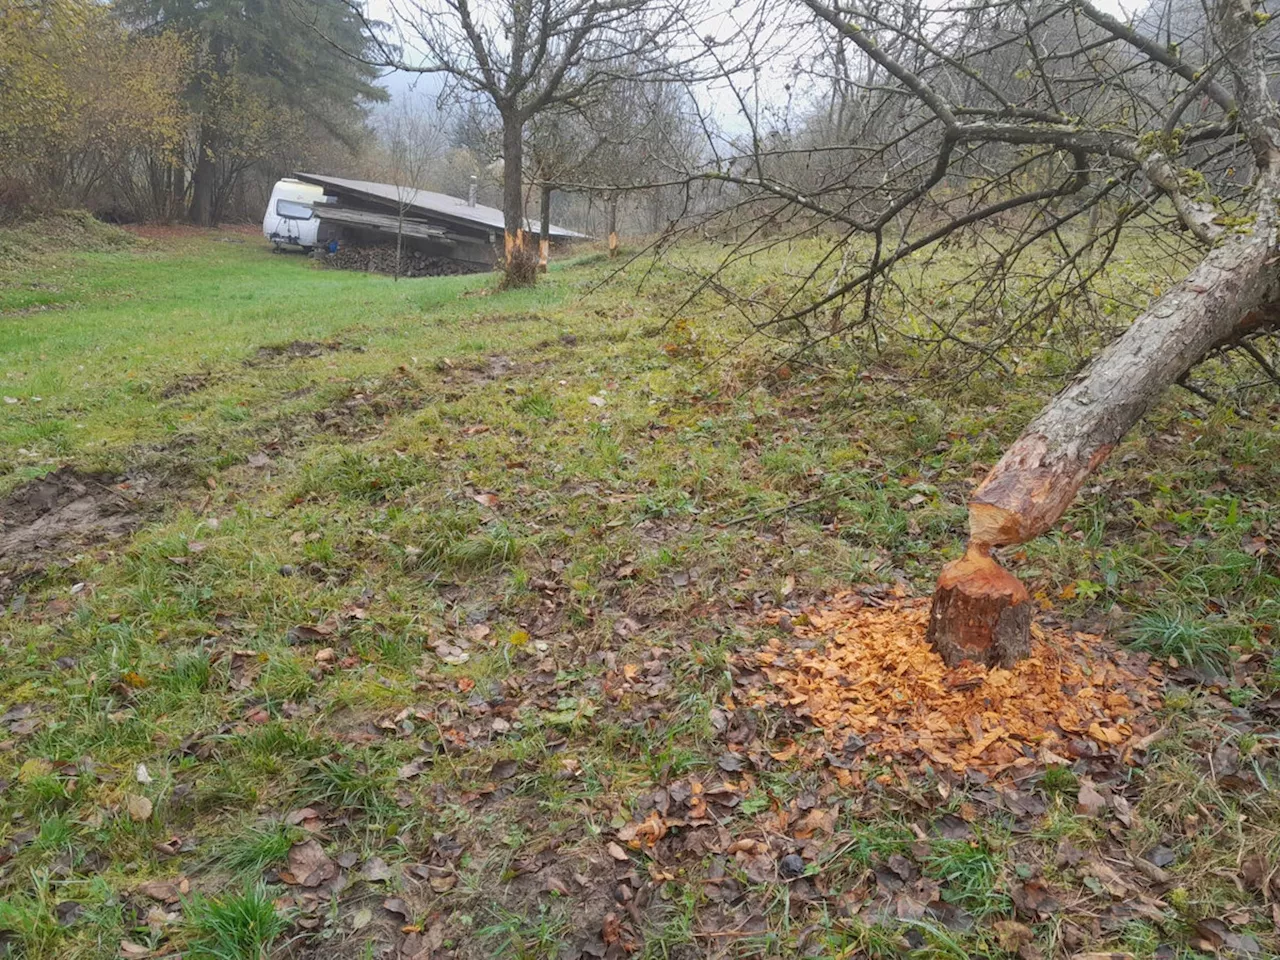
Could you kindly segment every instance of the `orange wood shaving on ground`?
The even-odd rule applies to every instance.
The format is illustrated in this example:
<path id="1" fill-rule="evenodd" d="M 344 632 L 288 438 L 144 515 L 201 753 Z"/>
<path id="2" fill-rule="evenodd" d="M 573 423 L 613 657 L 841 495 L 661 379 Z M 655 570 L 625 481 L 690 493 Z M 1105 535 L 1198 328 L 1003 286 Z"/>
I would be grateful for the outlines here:
<path id="1" fill-rule="evenodd" d="M 991 776 L 1050 763 L 1069 763 L 1071 757 L 1111 751 L 1125 760 L 1133 742 L 1155 726 L 1151 713 L 1159 704 L 1160 668 L 1136 656 L 1132 659 L 1095 635 L 1050 633 L 1033 624 L 1032 655 L 1008 670 L 965 663 L 951 671 L 925 640 L 928 601 L 908 601 L 886 608 L 865 607 L 860 595 L 841 594 L 828 609 L 808 611 L 794 626 L 796 646 L 775 638 L 755 657 L 773 688 L 752 691 L 756 704 L 782 705 L 811 720 L 838 751 L 852 733 L 866 743 L 866 756 L 910 761 L 960 773 L 974 769 Z"/>

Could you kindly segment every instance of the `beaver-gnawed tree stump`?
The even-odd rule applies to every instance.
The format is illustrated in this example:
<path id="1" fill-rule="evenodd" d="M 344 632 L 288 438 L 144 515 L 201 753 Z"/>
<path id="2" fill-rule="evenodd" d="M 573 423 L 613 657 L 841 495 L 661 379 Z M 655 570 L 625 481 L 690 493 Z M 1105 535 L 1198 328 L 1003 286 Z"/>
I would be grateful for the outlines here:
<path id="1" fill-rule="evenodd" d="M 1029 653 L 1032 610 L 1029 594 L 1021 582 L 992 559 L 987 548 L 972 543 L 964 556 L 943 568 L 934 594 L 926 638 L 950 668 L 968 660 L 988 666 L 1011 666 Z"/>

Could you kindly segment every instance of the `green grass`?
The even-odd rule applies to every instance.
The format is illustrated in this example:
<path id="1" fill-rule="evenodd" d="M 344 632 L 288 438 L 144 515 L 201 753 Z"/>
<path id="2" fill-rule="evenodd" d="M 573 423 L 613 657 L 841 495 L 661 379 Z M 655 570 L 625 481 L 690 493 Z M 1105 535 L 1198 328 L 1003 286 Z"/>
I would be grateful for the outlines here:
<path id="1" fill-rule="evenodd" d="M 224 836 L 214 847 L 214 865 L 236 874 L 254 877 L 260 875 L 265 868 L 283 862 L 292 846 L 305 838 L 304 831 L 281 822 L 263 823 L 250 823 Z"/>
<path id="2" fill-rule="evenodd" d="M 259 884 L 246 887 L 243 891 L 218 898 L 194 897 L 184 904 L 185 919 L 191 935 L 184 955 L 195 960 L 266 960 L 272 945 L 288 926 L 288 920 L 278 912 L 266 888 Z"/>
<path id="3" fill-rule="evenodd" d="M 943 785 L 877 767 L 857 790 L 838 786 L 827 769 L 769 760 L 785 740 L 814 736 L 782 715 L 732 713 L 734 657 L 771 634 L 752 615 L 757 603 L 802 602 L 861 583 L 899 584 L 923 596 L 964 535 L 964 495 L 1072 365 L 1057 352 L 1028 350 L 1021 379 L 986 372 L 963 384 L 886 377 L 919 369 L 921 345 L 837 343 L 782 380 L 764 341 L 716 361 L 743 328 L 706 296 L 667 323 L 691 283 L 678 261 L 704 267 L 719 254 L 711 245 L 683 248 L 646 275 L 598 287 L 615 265 L 590 255 L 558 265 L 535 290 L 499 292 L 490 276 L 403 281 L 323 270 L 241 233 L 184 233 L 136 244 L 73 222 L 58 244 L 4 234 L 0 264 L 0 393 L 19 402 L 0 405 L 0 491 L 63 466 L 150 478 L 135 530 L 116 540 L 72 543 L 4 589 L 0 707 L 33 704 L 40 723 L 0 753 L 0 847 L 0 939 L 26 958 L 114 958 L 122 938 L 200 957 L 258 957 L 288 948 L 362 957 L 375 929 L 396 937 L 403 922 L 379 906 L 393 895 L 460 956 L 548 956 L 597 933 L 613 911 L 642 958 L 733 955 L 1002 956 L 991 925 L 1014 917 L 1013 892 L 1034 871 L 1066 886 L 1062 916 L 1032 926 L 1050 956 L 1066 922 L 1087 930 L 1108 904 L 1056 859 L 1062 840 L 1117 860 L 1168 842 L 1180 851 L 1170 881 L 1186 891 L 1160 935 L 1188 950 L 1187 923 L 1230 913 L 1273 951 L 1260 898 L 1228 879 L 1252 850 L 1280 856 L 1280 812 L 1269 793 L 1219 786 L 1208 763 L 1225 742 L 1243 773 L 1277 783 L 1273 737 L 1229 724 L 1223 706 L 1252 711 L 1280 686 L 1280 668 L 1267 664 L 1280 615 L 1278 438 L 1265 420 L 1242 421 L 1174 395 L 1116 450 L 1060 526 L 1009 559 L 1048 617 L 1107 629 L 1150 655 L 1229 679 L 1219 690 L 1172 694 L 1146 769 L 1128 770 L 1135 825 L 1119 839 L 1074 809 L 1084 765 L 1054 766 L 1018 788 L 1045 801 L 1046 813 L 1015 830 L 980 785 Z M 700 837 L 676 825 L 661 856 L 628 849 L 621 864 L 605 846 L 659 787 L 734 781 L 743 792 Z M 897 856 L 974 923 L 965 930 L 899 917 L 873 877 Z M 279 877 L 295 844 L 311 836 L 346 863 L 342 892 L 309 899 Z M 782 298 L 818 248 L 804 242 L 734 267 L 735 280 Z M 138 927 L 130 896 L 140 882 L 182 876 L 196 891 L 158 932 Z M 727 838 L 777 841 L 769 856 L 805 851 L 805 877 L 761 882 L 720 845 Z M 1088 948 L 1152 953 L 1152 928 L 1131 922 L 1089 939 Z M 795 841 L 778 817 L 834 807 L 835 834 Z M 946 251 L 913 281 L 940 292 L 963 273 L 963 251 Z M 942 811 L 974 816 L 972 840 L 942 840 L 928 830 Z M 1117 297 L 1156 269 L 1135 253 L 1117 267 Z M 635 911 L 617 901 L 620 877 L 633 871 L 644 892 Z M 359 866 L 375 855 L 396 866 L 387 881 L 364 883 Z M 311 357 L 258 351 L 297 340 L 325 344 Z M 730 742 L 764 764 L 723 770 Z M 309 807 L 323 828 L 313 835 L 286 818 Z M 128 795 L 152 800 L 149 820 L 128 817 Z M 59 924 L 58 903 L 82 903 L 81 920 Z"/>

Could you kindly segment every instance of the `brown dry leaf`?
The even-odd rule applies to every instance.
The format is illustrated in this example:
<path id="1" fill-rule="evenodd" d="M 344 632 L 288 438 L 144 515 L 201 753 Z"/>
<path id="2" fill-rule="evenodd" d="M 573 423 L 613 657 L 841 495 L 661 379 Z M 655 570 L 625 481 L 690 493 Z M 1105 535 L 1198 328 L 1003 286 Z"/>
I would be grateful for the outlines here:
<path id="1" fill-rule="evenodd" d="M 645 820 L 628 824 L 618 831 L 617 836 L 619 840 L 635 848 L 645 846 L 652 847 L 667 834 L 667 826 L 662 817 L 655 811 L 651 811 Z"/>
<path id="2" fill-rule="evenodd" d="M 1091 780 L 1082 777 L 1079 782 L 1079 789 L 1076 810 L 1078 814 L 1095 817 L 1107 807 L 1107 800 L 1102 794 L 1098 792 Z"/>
<path id="3" fill-rule="evenodd" d="M 1260 945 L 1252 935 L 1234 933 L 1222 919 L 1209 918 L 1196 922 L 1195 931 L 1202 943 L 1209 949 L 1215 951 L 1223 949 L 1240 956 L 1253 956 L 1260 953 Z"/>
<path id="4" fill-rule="evenodd" d="M 1029 917 L 1046 917 L 1060 910 L 1062 906 L 1053 893 L 1041 880 L 1031 879 L 1023 884 L 1014 887 L 1011 892 L 1011 897 L 1018 910 Z"/>
<path id="5" fill-rule="evenodd" d="M 153 809 L 152 801 L 147 797 L 139 795 L 130 795 L 126 800 L 126 809 L 130 818 L 135 821 L 142 822 L 150 819 Z"/>
<path id="6" fill-rule="evenodd" d="M 1090 952 L 1081 952 L 1072 954 L 1071 960 L 1135 960 L 1134 955 L 1130 953 L 1122 951 L 1094 951 Z"/>
<path id="7" fill-rule="evenodd" d="M 319 842 L 313 838 L 293 845 L 288 856 L 288 870 L 280 872 L 280 879 L 287 883 L 309 887 L 316 887 L 335 877 L 339 868 L 328 856 Z"/>
<path id="8" fill-rule="evenodd" d="M 816 833 L 833 834 L 838 816 L 838 807 L 828 808 L 815 808 L 811 810 L 794 825 L 793 836 L 797 839 L 803 840 L 808 839 Z"/>
<path id="9" fill-rule="evenodd" d="M 360 871 L 362 878 L 369 882 L 383 882 L 390 879 L 394 874 L 392 868 L 380 857 L 376 856 L 365 862 Z"/>
<path id="10" fill-rule="evenodd" d="M 392 913 L 399 916 L 406 923 L 412 918 L 412 911 L 403 899 L 397 897 L 395 898 L 387 898 L 382 903 L 383 908 Z"/>
<path id="11" fill-rule="evenodd" d="M 428 884 L 435 893 L 445 893 L 457 885 L 458 876 L 447 868 L 429 867 L 429 873 Z"/>
<path id="12" fill-rule="evenodd" d="M 993 926 L 997 941 L 1001 948 L 1011 953 L 1015 952 L 1022 946 L 1032 941 L 1034 934 L 1030 927 L 1017 921 L 1011 920 L 1001 920 L 995 922 Z"/>
<path id="13" fill-rule="evenodd" d="M 770 756 L 775 760 L 779 762 L 785 762 L 793 758 L 800 749 L 800 745 L 795 741 L 790 741 L 785 747 L 780 750 L 775 752 L 771 752 Z"/>
<path id="14" fill-rule="evenodd" d="M 151 881 L 141 884 L 135 888 L 136 892 L 160 902 L 171 903 L 180 899 L 181 893 L 176 883 L 160 881 Z"/>
<path id="15" fill-rule="evenodd" d="M 1124 898 L 1129 891 L 1128 887 L 1115 869 L 1108 864 L 1098 859 L 1092 859 L 1083 864 L 1080 869 L 1083 875 L 1095 878 L 1109 894 L 1117 898 Z"/>
<path id="16" fill-rule="evenodd" d="M 497 508 L 501 502 L 497 495 L 491 493 L 475 494 L 472 499 L 483 506 L 493 509 Z"/>
<path id="17" fill-rule="evenodd" d="M 612 858 L 620 862 L 629 860 L 629 856 L 619 844 L 611 841 L 607 845 L 606 849 Z"/>
<path id="18" fill-rule="evenodd" d="M 152 956 L 152 951 L 147 947 L 128 940 L 122 940 L 119 944 L 119 956 L 131 960 L 137 960 L 137 958 L 144 958 Z"/>
<path id="19" fill-rule="evenodd" d="M 328 621 L 318 624 L 298 624 L 288 630 L 288 636 L 297 642 L 314 642 L 326 639 L 334 634 L 336 627 L 332 622 Z"/>

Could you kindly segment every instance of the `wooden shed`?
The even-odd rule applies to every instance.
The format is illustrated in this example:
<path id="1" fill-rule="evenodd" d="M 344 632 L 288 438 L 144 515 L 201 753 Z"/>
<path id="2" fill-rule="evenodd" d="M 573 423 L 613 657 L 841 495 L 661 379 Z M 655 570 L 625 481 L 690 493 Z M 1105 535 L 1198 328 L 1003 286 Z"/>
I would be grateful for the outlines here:
<path id="1" fill-rule="evenodd" d="M 491 270 L 501 255 L 504 222 L 502 210 L 476 203 L 473 197 L 469 200 L 411 187 L 298 172 L 294 178 L 323 188 L 325 198 L 311 205 L 321 223 L 321 238 L 359 247 L 377 247 L 394 244 L 402 214 L 404 244 L 419 254 L 457 267 L 449 272 Z M 549 237 L 554 245 L 587 239 L 586 235 L 551 224 Z M 541 230 L 538 219 L 530 219 L 525 228 L 535 235 Z"/>

